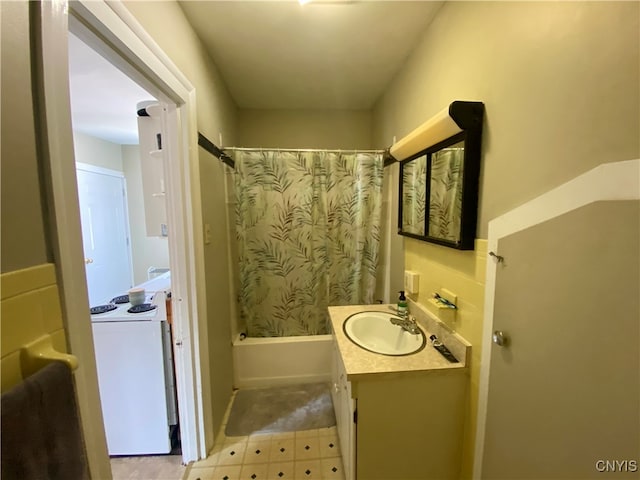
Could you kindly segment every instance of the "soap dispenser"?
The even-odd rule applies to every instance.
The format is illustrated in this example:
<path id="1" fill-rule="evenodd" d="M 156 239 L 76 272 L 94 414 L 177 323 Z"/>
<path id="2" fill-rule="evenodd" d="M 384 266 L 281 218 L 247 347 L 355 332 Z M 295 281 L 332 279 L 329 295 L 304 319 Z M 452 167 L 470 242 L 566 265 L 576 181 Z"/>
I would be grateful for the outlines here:
<path id="1" fill-rule="evenodd" d="M 398 299 L 397 306 L 397 311 L 398 315 L 402 316 L 406 316 L 408 312 L 408 305 L 407 300 L 405 296 L 405 291 L 400 291 L 399 294 L 400 294 Z"/>

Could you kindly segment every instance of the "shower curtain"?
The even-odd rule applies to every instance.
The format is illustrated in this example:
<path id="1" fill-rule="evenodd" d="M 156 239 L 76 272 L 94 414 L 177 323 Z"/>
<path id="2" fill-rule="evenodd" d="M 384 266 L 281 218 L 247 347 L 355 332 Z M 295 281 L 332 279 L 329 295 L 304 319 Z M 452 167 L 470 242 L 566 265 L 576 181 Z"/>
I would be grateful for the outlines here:
<path id="1" fill-rule="evenodd" d="M 460 232 L 462 213 L 462 197 L 464 148 L 447 148 L 432 154 L 429 211 L 429 235 L 435 237 L 456 242 L 460 240 Z"/>
<path id="2" fill-rule="evenodd" d="M 403 176 L 402 183 L 410 187 L 404 189 L 402 199 L 402 227 L 405 232 L 420 235 L 425 235 L 426 190 L 427 162 L 427 156 L 425 155 L 403 165 Z"/>
<path id="3" fill-rule="evenodd" d="M 330 333 L 327 305 L 369 304 L 373 302 L 379 249 L 382 194 L 383 162 L 381 153 L 313 151 L 243 150 L 234 150 L 235 164 L 236 220 L 240 279 L 238 299 L 240 316 L 249 336 L 260 337 L 311 335 Z"/>

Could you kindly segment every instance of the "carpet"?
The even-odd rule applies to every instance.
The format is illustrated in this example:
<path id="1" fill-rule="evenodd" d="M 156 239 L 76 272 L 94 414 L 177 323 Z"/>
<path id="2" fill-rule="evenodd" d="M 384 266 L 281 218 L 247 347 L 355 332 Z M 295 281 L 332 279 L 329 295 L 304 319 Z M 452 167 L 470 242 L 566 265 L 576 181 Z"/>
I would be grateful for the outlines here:
<path id="1" fill-rule="evenodd" d="M 335 425 L 335 417 L 328 383 L 316 383 L 269 388 L 240 390 L 236 393 L 224 433 L 228 436 L 244 436 L 257 433 L 272 433 L 314 429 L 330 427 Z"/>

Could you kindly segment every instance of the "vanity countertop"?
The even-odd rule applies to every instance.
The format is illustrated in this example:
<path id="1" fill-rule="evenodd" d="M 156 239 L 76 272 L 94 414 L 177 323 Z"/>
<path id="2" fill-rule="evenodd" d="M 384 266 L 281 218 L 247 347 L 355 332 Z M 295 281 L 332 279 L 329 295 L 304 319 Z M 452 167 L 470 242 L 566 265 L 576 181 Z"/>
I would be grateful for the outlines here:
<path id="1" fill-rule="evenodd" d="M 454 333 L 442 331 L 434 319 L 430 318 L 426 312 L 414 307 L 411 312 L 416 318 L 418 324 L 425 334 L 427 339 L 427 343 L 424 349 L 416 353 L 403 356 L 390 356 L 371 352 L 360 347 L 351 341 L 344 332 L 343 324 L 348 317 L 359 312 L 368 311 L 378 311 L 394 314 L 391 310 L 392 305 L 383 304 L 379 305 L 338 306 L 329 307 L 329 311 L 333 333 L 345 368 L 348 380 L 360 380 L 411 374 L 430 373 L 452 369 L 463 369 L 467 367 L 466 359 L 470 357 L 470 345 L 461 337 Z M 434 348 L 429 340 L 429 336 L 434 332 L 460 362 L 452 363 L 447 360 Z"/>

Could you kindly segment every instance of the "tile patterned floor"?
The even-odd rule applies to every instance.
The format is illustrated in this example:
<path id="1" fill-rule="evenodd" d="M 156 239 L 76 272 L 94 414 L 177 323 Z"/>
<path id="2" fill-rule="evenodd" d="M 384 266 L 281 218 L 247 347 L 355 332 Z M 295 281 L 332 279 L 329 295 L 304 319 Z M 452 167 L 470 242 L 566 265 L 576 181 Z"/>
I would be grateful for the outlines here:
<path id="1" fill-rule="evenodd" d="M 344 476 L 337 435 L 336 427 L 302 431 L 270 434 L 257 434 L 244 437 L 225 437 L 224 432 L 230 408 L 226 415 L 217 441 L 208 458 L 192 464 L 185 474 L 184 480 L 285 480 L 289 479 L 298 480 L 331 479 L 344 480 Z"/>

